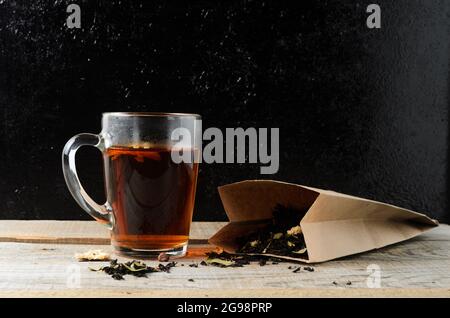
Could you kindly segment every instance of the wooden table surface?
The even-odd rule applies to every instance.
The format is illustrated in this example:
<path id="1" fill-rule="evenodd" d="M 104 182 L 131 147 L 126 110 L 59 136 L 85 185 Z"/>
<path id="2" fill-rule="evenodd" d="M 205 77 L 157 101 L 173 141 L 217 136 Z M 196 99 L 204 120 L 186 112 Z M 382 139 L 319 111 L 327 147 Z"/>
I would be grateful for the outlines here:
<path id="1" fill-rule="evenodd" d="M 89 221 L 0 221 L 0 297 L 110 297 L 326 297 L 332 296 L 345 297 L 401 296 L 430 297 L 450 297 L 450 226 L 442 225 L 411 240 L 374 251 L 320 264 L 313 265 L 315 272 L 302 271 L 295 273 L 287 267 L 298 265 L 285 263 L 262 265 L 254 264 L 240 268 L 220 268 L 209 266 L 188 267 L 193 263 L 199 263 L 204 257 L 205 252 L 214 249 L 205 240 L 225 224 L 220 222 L 194 222 L 191 232 L 191 241 L 188 256 L 177 260 L 178 264 L 170 273 L 151 273 L 147 279 L 125 276 L 125 280 L 117 281 L 103 273 L 90 271 L 89 267 L 97 268 L 105 263 L 91 262 L 77 262 L 73 254 L 93 249 L 100 249 L 111 252 L 107 230 L 97 223 Z M 156 261 L 145 261 L 150 266 L 158 265 Z M 126 261 L 124 257 L 118 257 L 119 261 Z M 378 276 L 380 283 L 377 287 Z"/>

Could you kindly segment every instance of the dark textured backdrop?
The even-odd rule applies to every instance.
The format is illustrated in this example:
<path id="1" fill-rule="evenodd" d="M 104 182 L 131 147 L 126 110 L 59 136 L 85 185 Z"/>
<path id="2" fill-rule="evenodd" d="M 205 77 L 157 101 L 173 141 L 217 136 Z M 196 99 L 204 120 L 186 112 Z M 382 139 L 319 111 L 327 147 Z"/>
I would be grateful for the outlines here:
<path id="1" fill-rule="evenodd" d="M 448 115 L 449 1 L 429 0 L 375 1 L 382 7 L 382 30 L 370 30 L 365 26 L 367 1 L 276 1 L 49 1 L 45 0 L 25 1 L 0 0 L 0 218 L 39 219 L 89 219 L 75 203 L 66 189 L 60 167 L 60 154 L 65 141 L 78 132 L 100 132 L 100 116 L 103 111 L 164 111 L 201 113 L 205 127 L 280 127 L 281 141 L 280 171 L 270 178 L 327 188 L 388 202 L 425 212 L 444 221 L 449 221 L 447 173 Z M 195 220 L 223 219 L 224 215 L 215 186 L 239 180 L 260 177 L 258 165 L 203 165 L 200 173 Z M 95 149 L 80 151 L 78 168 L 85 186 L 99 201 L 104 197 L 100 156 Z M 65 8 L 71 2 L 80 4 L 82 11 L 82 29 L 67 29 Z"/>

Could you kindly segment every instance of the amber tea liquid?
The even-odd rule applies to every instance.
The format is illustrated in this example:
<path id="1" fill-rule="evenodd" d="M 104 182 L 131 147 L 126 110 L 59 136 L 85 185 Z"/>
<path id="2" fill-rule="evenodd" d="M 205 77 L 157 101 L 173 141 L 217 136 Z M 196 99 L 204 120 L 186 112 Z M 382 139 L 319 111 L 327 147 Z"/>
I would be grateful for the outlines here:
<path id="1" fill-rule="evenodd" d="M 112 243 L 119 250 L 125 251 L 129 254 L 139 255 L 139 250 L 148 250 L 163 251 L 187 245 L 195 197 L 195 192 L 198 170 L 198 163 L 174 163 L 171 158 L 171 150 L 163 147 L 146 149 L 142 148 L 112 147 L 106 150 L 104 154 L 106 187 L 108 199 L 112 207 L 115 219 L 115 225 L 112 231 Z"/>

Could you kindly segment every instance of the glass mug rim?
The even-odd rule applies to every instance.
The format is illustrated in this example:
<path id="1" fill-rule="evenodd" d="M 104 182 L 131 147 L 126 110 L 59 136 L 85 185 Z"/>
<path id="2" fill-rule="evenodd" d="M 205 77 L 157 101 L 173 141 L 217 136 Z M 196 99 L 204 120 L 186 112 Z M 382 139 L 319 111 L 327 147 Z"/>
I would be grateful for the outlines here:
<path id="1" fill-rule="evenodd" d="M 188 117 L 199 119 L 201 118 L 201 115 L 193 113 L 181 113 L 159 112 L 104 112 L 103 111 L 102 116 L 127 117 L 160 117 L 164 118 L 175 117 L 181 117 L 179 118 L 185 117 L 190 118 Z"/>

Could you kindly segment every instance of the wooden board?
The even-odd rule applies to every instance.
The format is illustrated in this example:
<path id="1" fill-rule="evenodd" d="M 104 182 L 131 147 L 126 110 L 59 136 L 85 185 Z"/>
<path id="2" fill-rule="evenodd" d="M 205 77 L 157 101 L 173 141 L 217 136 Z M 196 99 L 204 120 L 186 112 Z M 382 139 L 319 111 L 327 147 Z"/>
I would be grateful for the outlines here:
<path id="1" fill-rule="evenodd" d="M 418 297 L 450 297 L 450 226 L 443 225 L 414 239 L 378 250 L 321 264 L 313 265 L 315 272 L 309 272 L 302 270 L 297 274 L 287 267 L 297 265 L 282 263 L 274 265 L 270 264 L 262 267 L 256 264 L 240 268 L 220 268 L 208 266 L 189 267 L 189 264 L 198 263 L 203 259 L 203 253 L 212 247 L 201 244 L 191 244 L 188 257 L 177 260 L 178 264 L 170 273 L 153 273 L 146 278 L 125 277 L 124 281 L 115 281 L 104 273 L 90 271 L 89 267 L 97 268 L 103 264 L 91 262 L 79 263 L 75 259 L 73 254 L 95 248 L 111 251 L 110 247 L 106 245 L 64 244 L 0 242 L 0 296 L 15 297 L 57 296 L 64 297 L 241 297 L 325 297 L 333 296 L 346 297 L 378 297 L 382 296 L 397 297 L 411 296 Z M 72 231 L 69 237 L 81 237 L 80 232 L 86 238 L 92 238 L 84 232 L 86 228 L 84 223 L 75 222 L 62 225 Z M 64 233 L 54 224 L 64 224 L 58 223 L 45 225 L 53 229 L 44 237 L 65 237 Z M 212 233 L 222 224 L 204 223 L 193 228 L 203 228 L 203 233 Z M 380 288 L 371 288 L 377 277 L 370 268 L 380 268 Z M 146 261 L 150 266 L 158 265 L 156 261 Z M 0 230 L 5 228 L 4 221 L 0 221 Z M 30 224 L 22 224 L 21 228 L 31 228 Z M 9 233 L 21 233 L 10 228 Z M 2 230 L 0 236 L 5 237 L 6 232 Z M 83 226 L 83 230 L 78 229 L 79 224 Z"/>
<path id="2" fill-rule="evenodd" d="M 0 242 L 15 242 L 38 243 L 67 244 L 89 244 L 110 245 L 109 233 L 109 229 L 94 221 L 30 221 L 2 220 L 0 223 Z M 199 243 L 201 244 L 206 243 L 206 239 L 213 235 L 217 230 L 225 224 L 224 222 L 193 222 L 190 235 L 190 243 L 194 244 Z"/>

